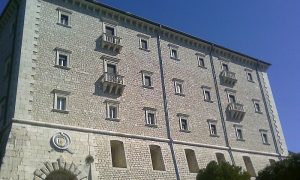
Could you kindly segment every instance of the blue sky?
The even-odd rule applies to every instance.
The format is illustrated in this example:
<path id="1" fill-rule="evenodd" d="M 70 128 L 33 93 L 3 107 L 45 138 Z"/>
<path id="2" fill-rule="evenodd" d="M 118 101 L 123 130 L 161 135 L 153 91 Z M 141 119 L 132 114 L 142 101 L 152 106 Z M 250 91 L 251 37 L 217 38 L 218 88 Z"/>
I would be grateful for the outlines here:
<path id="1" fill-rule="evenodd" d="M 300 60 L 296 53 L 300 53 L 300 0 L 290 0 L 286 1 L 280 0 L 255 0 L 251 1 L 231 0 L 224 1 L 220 0 L 161 0 L 132 0 L 128 1 L 122 0 L 102 0 L 101 2 L 131 13 L 174 28 L 215 43 L 266 61 L 272 64 L 269 70 L 269 75 L 272 87 L 288 147 L 290 151 L 300 152 L 300 119 L 297 113 L 300 112 L 300 75 L 298 74 L 300 66 Z M 0 0 L 0 12 L 8 0 Z"/>

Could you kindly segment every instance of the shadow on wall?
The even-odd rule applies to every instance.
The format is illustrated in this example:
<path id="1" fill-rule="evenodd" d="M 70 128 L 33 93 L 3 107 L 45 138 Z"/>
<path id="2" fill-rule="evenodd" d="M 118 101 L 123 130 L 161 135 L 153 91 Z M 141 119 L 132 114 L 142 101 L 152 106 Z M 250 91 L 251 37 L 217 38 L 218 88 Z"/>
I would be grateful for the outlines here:
<path id="1" fill-rule="evenodd" d="M 3 159 L 5 155 L 6 151 L 6 147 L 8 143 L 8 141 L 14 141 L 15 138 L 12 136 L 10 139 L 9 136 L 11 131 L 12 125 L 12 123 L 10 123 L 0 131 L 0 172 L 2 167 L 3 161 Z"/>
<path id="2" fill-rule="evenodd" d="M 121 96 L 118 94 L 114 94 L 105 92 L 103 87 L 103 83 L 101 81 L 103 77 L 103 74 L 95 83 L 95 90 L 93 95 L 105 97 L 113 99 L 117 99 L 117 98 Z"/>

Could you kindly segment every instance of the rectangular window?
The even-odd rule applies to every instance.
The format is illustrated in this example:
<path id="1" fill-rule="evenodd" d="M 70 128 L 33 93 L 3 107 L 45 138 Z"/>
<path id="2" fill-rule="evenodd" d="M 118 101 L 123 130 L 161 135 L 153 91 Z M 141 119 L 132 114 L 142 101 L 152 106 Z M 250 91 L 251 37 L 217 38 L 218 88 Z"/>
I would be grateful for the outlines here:
<path id="1" fill-rule="evenodd" d="M 194 150 L 189 149 L 185 149 L 185 153 L 186 157 L 189 170 L 190 173 L 198 173 L 199 169 L 198 163 L 196 157 Z"/>
<path id="2" fill-rule="evenodd" d="M 200 57 L 198 57 L 198 66 L 203 67 L 205 67 L 204 59 Z"/>
<path id="3" fill-rule="evenodd" d="M 236 103 L 235 95 L 230 94 L 228 95 L 229 101 L 229 103 Z"/>
<path id="4" fill-rule="evenodd" d="M 124 146 L 123 142 L 116 140 L 112 140 L 111 142 L 110 140 L 111 150 L 112 166 L 112 167 L 125 168 L 127 167 Z"/>
<path id="5" fill-rule="evenodd" d="M 177 59 L 178 59 L 178 57 L 177 50 L 175 49 L 171 49 L 171 57 Z"/>
<path id="6" fill-rule="evenodd" d="M 142 70 L 141 73 L 142 73 L 143 87 L 152 89 L 153 88 L 152 81 L 152 77 L 153 73 L 149 71 Z"/>
<path id="7" fill-rule="evenodd" d="M 57 104 L 56 108 L 57 110 L 61 110 L 65 111 L 66 109 L 66 97 L 57 97 Z"/>
<path id="8" fill-rule="evenodd" d="M 105 100 L 104 103 L 106 103 L 106 119 L 109 120 L 116 121 L 120 121 L 119 116 L 119 102 L 117 101 L 109 100 Z"/>
<path id="9" fill-rule="evenodd" d="M 246 168 L 247 172 L 249 173 L 251 177 L 255 177 L 256 176 L 255 169 L 254 168 L 251 160 L 250 157 L 246 156 L 243 156 L 243 158 Z"/>
<path id="10" fill-rule="evenodd" d="M 260 129 L 261 136 L 263 144 L 269 145 L 268 137 L 267 132 L 269 131 L 262 129 Z"/>
<path id="11" fill-rule="evenodd" d="M 165 167 L 163 158 L 162 153 L 160 146 L 154 145 L 150 145 L 150 151 L 152 163 L 153 170 L 165 171 Z"/>
<path id="12" fill-rule="evenodd" d="M 248 81 L 249 81 L 253 82 L 253 78 L 251 73 L 249 72 L 247 72 L 247 77 Z"/>
<path id="13" fill-rule="evenodd" d="M 256 99 L 252 99 L 254 107 L 255 112 L 258 113 L 262 113 L 260 104 L 260 100 Z"/>
<path id="14" fill-rule="evenodd" d="M 149 126 L 155 126 L 156 128 L 156 109 L 148 107 L 147 107 L 142 108 L 145 110 L 145 117 L 146 125 Z"/>
<path id="15" fill-rule="evenodd" d="M 211 135 L 217 135 L 217 129 L 215 124 L 210 124 L 210 131 Z"/>
<path id="16" fill-rule="evenodd" d="M 209 90 L 204 90 L 204 97 L 205 101 L 211 101 L 211 95 Z"/>
<path id="17" fill-rule="evenodd" d="M 257 112 L 261 112 L 260 105 L 257 103 L 254 104 L 255 108 L 256 113 Z"/>
<path id="18" fill-rule="evenodd" d="M 64 69 L 68 69 L 66 70 L 70 69 L 70 56 L 72 52 L 68 50 L 62 49 L 57 47 L 56 49 L 55 47 L 56 53 L 56 62 L 55 67 L 61 68 Z"/>
<path id="19" fill-rule="evenodd" d="M 56 112 L 64 113 L 68 113 L 68 97 L 70 93 L 70 92 L 65 91 L 61 90 L 54 89 L 52 92 L 54 93 L 54 100 L 53 111 Z"/>
<path id="20" fill-rule="evenodd" d="M 70 26 L 71 22 L 70 24 L 71 18 L 70 19 L 72 12 L 68 10 L 60 8 L 55 9 L 58 11 L 58 23 L 56 23 L 65 27 L 70 27 Z"/>
<path id="21" fill-rule="evenodd" d="M 106 35 L 110 36 L 114 36 L 115 34 L 115 28 L 105 25 L 105 31 Z"/>
<path id="22" fill-rule="evenodd" d="M 116 65 L 114 64 L 107 64 L 107 73 L 110 74 L 116 74 Z"/>
<path id="23" fill-rule="evenodd" d="M 189 130 L 188 129 L 187 119 L 185 119 L 181 118 L 181 129 L 187 131 L 185 130 Z"/>
<path id="24" fill-rule="evenodd" d="M 223 153 L 216 153 L 216 156 L 218 164 L 223 163 L 221 162 L 226 162 L 226 161 L 225 157 Z"/>
<path id="25" fill-rule="evenodd" d="M 189 115 L 184 114 L 180 113 L 177 114 L 177 115 L 179 118 L 180 131 L 186 132 L 190 132 L 189 128 L 188 119 Z"/>
<path id="26" fill-rule="evenodd" d="M 184 95 L 183 92 L 183 80 L 178 79 L 174 78 L 173 80 L 174 82 L 175 90 L 175 94 L 178 95 Z"/>
<path id="27" fill-rule="evenodd" d="M 243 140 L 243 138 L 242 129 L 238 128 L 236 128 L 236 136 L 238 140 Z"/>
<path id="28" fill-rule="evenodd" d="M 147 40 L 143 39 L 141 39 L 141 48 L 147 50 L 148 50 L 148 44 Z"/>
<path id="29" fill-rule="evenodd" d="M 144 78 L 145 84 L 143 85 L 148 86 L 152 86 L 151 81 L 151 77 L 149 76 L 144 76 Z"/>

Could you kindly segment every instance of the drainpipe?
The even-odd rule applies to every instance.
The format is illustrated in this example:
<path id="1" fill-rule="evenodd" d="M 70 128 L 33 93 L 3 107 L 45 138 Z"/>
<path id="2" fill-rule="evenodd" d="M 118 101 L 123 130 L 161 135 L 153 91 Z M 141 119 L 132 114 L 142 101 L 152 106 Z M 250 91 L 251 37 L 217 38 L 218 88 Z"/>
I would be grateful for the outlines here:
<path id="1" fill-rule="evenodd" d="M 15 50 L 16 43 L 17 29 L 19 18 L 19 13 L 20 6 L 18 1 L 17 3 L 16 13 L 15 24 L 15 28 L 13 38 L 12 50 L 11 54 L 11 59 L 10 66 L 8 70 L 8 82 L 6 92 L 5 105 L 4 120 L 8 120 L 8 109 L 10 93 L 10 87 L 12 82 L 13 68 L 13 62 L 15 58 L 16 55 Z M 1 146 L 3 142 L 4 144 L 4 135 L 6 131 L 12 124 L 12 119 L 10 122 L 6 122 L 1 130 L 0 135 L 0 144 Z M 2 155 L 4 156 L 3 152 L 0 152 L 0 161 L 2 161 Z M 13 2 L 12 0 L 11 3 Z M 8 6 L 10 6 L 9 4 Z"/>
<path id="2" fill-rule="evenodd" d="M 229 154 L 233 165 L 235 165 L 235 163 L 231 149 L 228 138 L 227 133 L 226 127 L 225 120 L 222 107 L 220 95 L 217 80 L 214 66 L 213 61 L 212 53 L 214 49 L 214 44 L 211 44 L 210 52 L 209 52 L 211 67 L 212 67 L 212 71 L 216 92 L 218 104 L 219 109 L 220 113 L 221 120 L 224 134 L 226 146 L 229 148 L 228 151 Z"/>
<path id="3" fill-rule="evenodd" d="M 161 80 L 163 96 L 164 105 L 165 119 L 167 132 L 167 136 L 169 140 L 169 144 L 171 152 L 173 162 L 177 180 L 180 180 L 180 177 L 177 163 L 174 149 L 173 140 L 171 136 L 171 130 L 169 120 L 168 107 L 168 103 L 166 93 L 165 81 L 164 74 L 163 64 L 161 48 L 161 37 L 160 35 L 161 25 L 159 25 L 159 29 L 157 33 L 157 43 L 159 60 L 160 68 Z"/>
<path id="4" fill-rule="evenodd" d="M 282 160 L 282 157 L 279 151 L 278 145 L 276 139 L 274 132 L 273 126 L 272 125 L 272 121 L 271 119 L 269 110 L 267 104 L 266 98 L 264 93 L 262 84 L 258 70 L 259 68 L 259 64 L 257 61 L 256 66 L 256 74 L 258 78 L 258 81 L 260 89 L 262 96 L 263 101 L 266 112 L 269 125 L 271 133 L 275 148 L 276 153 L 279 155 L 279 159 Z"/>

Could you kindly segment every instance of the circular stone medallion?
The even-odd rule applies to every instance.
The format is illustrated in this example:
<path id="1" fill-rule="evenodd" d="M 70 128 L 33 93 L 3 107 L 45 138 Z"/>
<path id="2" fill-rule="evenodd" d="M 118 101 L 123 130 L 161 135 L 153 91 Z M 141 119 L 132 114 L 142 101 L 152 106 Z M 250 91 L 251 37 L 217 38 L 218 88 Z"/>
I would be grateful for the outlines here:
<path id="1" fill-rule="evenodd" d="M 55 148 L 62 150 L 68 149 L 69 146 L 71 142 L 71 140 L 68 134 L 61 132 L 59 132 L 55 134 L 52 138 L 52 142 Z"/>

